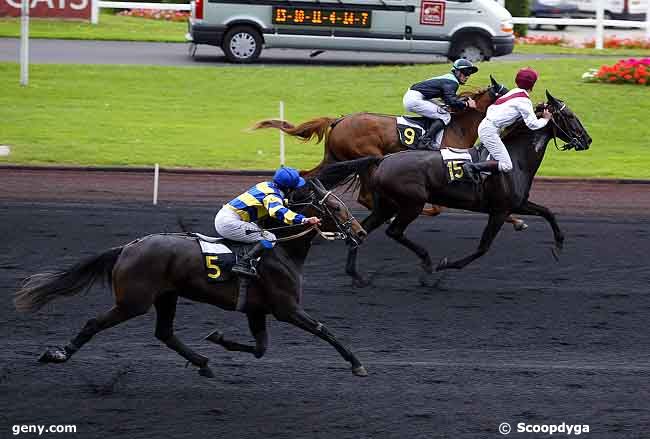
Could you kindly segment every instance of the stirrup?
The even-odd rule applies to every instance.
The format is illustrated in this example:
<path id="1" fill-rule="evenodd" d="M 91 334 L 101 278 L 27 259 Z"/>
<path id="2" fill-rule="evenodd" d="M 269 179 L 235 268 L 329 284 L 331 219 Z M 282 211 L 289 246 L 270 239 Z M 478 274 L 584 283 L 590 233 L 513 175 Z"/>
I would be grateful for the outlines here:
<path id="1" fill-rule="evenodd" d="M 480 171 L 475 168 L 471 162 L 467 162 L 462 165 L 463 172 L 464 171 L 471 180 L 476 184 L 480 184 L 481 180 L 481 178 Z"/>
<path id="2" fill-rule="evenodd" d="M 257 271 L 254 265 L 250 264 L 236 264 L 232 267 L 231 271 L 240 275 L 252 277 L 257 277 Z"/>

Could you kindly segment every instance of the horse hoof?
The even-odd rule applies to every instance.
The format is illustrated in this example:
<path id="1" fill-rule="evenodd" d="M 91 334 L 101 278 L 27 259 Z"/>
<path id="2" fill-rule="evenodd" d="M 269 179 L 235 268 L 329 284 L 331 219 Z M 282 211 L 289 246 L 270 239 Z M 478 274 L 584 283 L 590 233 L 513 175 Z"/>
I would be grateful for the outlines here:
<path id="1" fill-rule="evenodd" d="M 363 377 L 367 377 L 368 375 L 368 373 L 364 366 L 359 366 L 357 367 L 353 367 L 352 369 L 352 373 L 356 376 Z"/>
<path id="2" fill-rule="evenodd" d="M 49 349 L 44 352 L 41 356 L 38 361 L 44 363 L 62 363 L 68 360 L 68 357 L 64 349 L 59 348 L 55 348 L 53 349 Z"/>
<path id="3" fill-rule="evenodd" d="M 359 276 L 354 278 L 352 283 L 353 287 L 358 288 L 364 288 L 370 285 L 371 283 L 370 279 L 366 276 Z"/>
<path id="4" fill-rule="evenodd" d="M 199 376 L 200 375 L 207 378 L 213 378 L 216 376 L 215 375 L 208 365 L 201 367 L 198 372 L 199 372 Z"/>
<path id="5" fill-rule="evenodd" d="M 223 334 L 218 330 L 214 330 L 206 336 L 205 336 L 203 340 L 207 340 L 212 342 L 218 344 L 222 341 L 223 337 Z"/>
<path id="6" fill-rule="evenodd" d="M 514 231 L 525 231 L 529 226 L 523 221 L 519 221 L 513 224 Z"/>
<path id="7" fill-rule="evenodd" d="M 443 257 L 436 268 L 436 271 L 441 271 L 446 269 L 448 265 L 448 259 L 447 257 Z"/>
<path id="8" fill-rule="evenodd" d="M 552 248 L 552 253 L 554 258 L 556 262 L 559 262 L 559 255 L 561 251 L 561 247 L 557 247 L 557 246 Z"/>

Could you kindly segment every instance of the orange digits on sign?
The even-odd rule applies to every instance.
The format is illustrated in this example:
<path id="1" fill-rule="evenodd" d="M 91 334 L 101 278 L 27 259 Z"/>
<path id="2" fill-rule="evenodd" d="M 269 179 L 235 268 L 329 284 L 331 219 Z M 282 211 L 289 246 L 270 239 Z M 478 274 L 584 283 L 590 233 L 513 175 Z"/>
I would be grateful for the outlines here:
<path id="1" fill-rule="evenodd" d="M 285 22 L 286 20 L 287 9 L 277 9 L 276 12 L 276 22 Z"/>

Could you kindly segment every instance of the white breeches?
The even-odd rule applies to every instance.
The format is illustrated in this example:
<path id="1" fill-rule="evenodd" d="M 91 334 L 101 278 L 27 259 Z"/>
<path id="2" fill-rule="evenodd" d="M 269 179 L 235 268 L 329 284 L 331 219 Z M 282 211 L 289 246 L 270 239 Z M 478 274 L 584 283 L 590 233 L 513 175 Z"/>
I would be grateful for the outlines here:
<path id="1" fill-rule="evenodd" d="M 216 215 L 214 222 L 215 228 L 218 233 L 225 238 L 236 241 L 250 243 L 257 242 L 263 240 L 267 240 L 273 243 L 276 239 L 275 235 L 269 232 L 264 232 L 257 224 L 243 221 L 238 214 L 229 208 L 224 206 Z"/>
<path id="2" fill-rule="evenodd" d="M 451 120 L 451 114 L 442 107 L 431 101 L 423 99 L 423 96 L 420 92 L 409 89 L 404 95 L 403 100 L 403 104 L 406 111 L 413 112 L 431 119 L 441 119 L 447 126 Z"/>
<path id="3" fill-rule="evenodd" d="M 479 125 L 478 130 L 478 134 L 480 139 L 488 150 L 493 159 L 498 161 L 499 170 L 503 172 L 509 172 L 512 170 L 513 166 L 508 152 L 500 137 L 500 131 L 492 122 L 487 119 L 483 119 Z"/>

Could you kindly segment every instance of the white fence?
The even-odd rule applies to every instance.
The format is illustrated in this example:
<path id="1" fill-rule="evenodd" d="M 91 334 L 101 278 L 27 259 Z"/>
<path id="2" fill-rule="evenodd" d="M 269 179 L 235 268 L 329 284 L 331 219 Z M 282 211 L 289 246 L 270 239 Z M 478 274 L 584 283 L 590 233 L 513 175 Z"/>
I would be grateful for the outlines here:
<path id="1" fill-rule="evenodd" d="M 514 17 L 512 21 L 516 24 L 524 24 L 535 25 L 539 24 L 583 26 L 596 27 L 596 49 L 602 49 L 604 40 L 604 27 L 639 28 L 641 29 L 646 28 L 646 38 L 650 38 L 650 1 L 648 1 L 648 10 L 646 14 L 646 21 L 604 20 L 604 0 L 596 0 L 596 18 L 590 19 L 550 18 L 520 17 Z M 174 4 L 142 3 L 109 1 L 93 0 L 93 6 L 92 23 L 97 24 L 99 17 L 98 12 L 100 8 L 127 9 L 153 9 L 186 11 L 190 11 L 194 4 Z M 497 2 L 503 5 L 505 0 L 497 0 Z"/>

